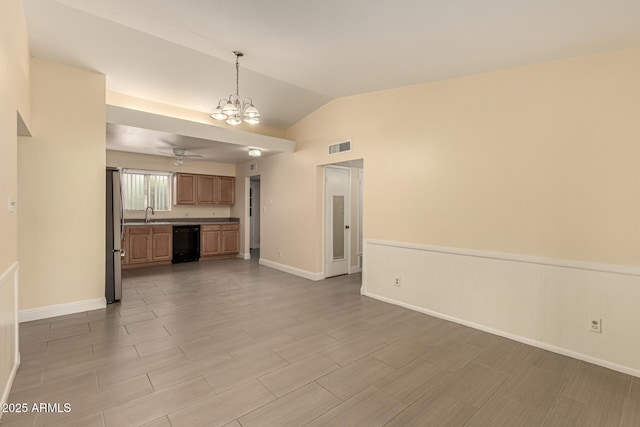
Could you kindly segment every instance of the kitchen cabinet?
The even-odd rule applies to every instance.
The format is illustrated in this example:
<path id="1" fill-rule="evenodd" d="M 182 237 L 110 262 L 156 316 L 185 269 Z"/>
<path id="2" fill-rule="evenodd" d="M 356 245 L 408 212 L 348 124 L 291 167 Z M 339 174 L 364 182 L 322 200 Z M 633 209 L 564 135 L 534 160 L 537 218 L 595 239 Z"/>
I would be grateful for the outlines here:
<path id="1" fill-rule="evenodd" d="M 143 266 L 157 264 L 165 264 L 170 262 L 172 258 L 172 226 L 152 226 L 142 225 L 140 226 L 126 226 L 122 246 L 125 251 L 125 256 L 122 263 L 123 268 L 133 268 L 139 266 Z"/>
<path id="2" fill-rule="evenodd" d="M 221 225 L 202 225 L 201 230 L 201 257 L 214 256 L 220 255 L 221 253 L 220 236 L 221 238 Z"/>
<path id="3" fill-rule="evenodd" d="M 129 241 L 128 236 L 128 227 L 124 227 L 122 233 L 122 238 L 120 247 L 122 251 L 121 254 L 121 264 L 124 268 L 128 263 L 129 258 L 128 241 Z"/>
<path id="4" fill-rule="evenodd" d="M 222 248 L 221 249 L 222 254 L 239 254 L 239 224 L 231 224 L 222 226 L 221 243 Z"/>
<path id="5" fill-rule="evenodd" d="M 214 176 L 202 175 L 196 175 L 196 189 L 197 195 L 196 204 L 201 205 L 208 204 L 212 205 L 215 204 L 216 198 L 216 180 Z"/>
<path id="6" fill-rule="evenodd" d="M 129 255 L 128 264 L 147 263 L 151 261 L 152 254 L 151 237 L 151 227 L 142 226 L 140 227 L 130 227 L 128 231 L 128 253 Z"/>
<path id="7" fill-rule="evenodd" d="M 193 174 L 176 173 L 174 177 L 174 200 L 176 205 L 196 205 L 196 176 Z"/>
<path id="8" fill-rule="evenodd" d="M 156 227 L 152 227 L 152 261 L 171 261 L 172 257 L 172 226 L 166 226 Z"/>
<path id="9" fill-rule="evenodd" d="M 235 202 L 235 177 L 193 174 L 176 173 L 174 179 L 174 204 L 179 205 L 215 205 L 232 206 Z"/>
<path id="10" fill-rule="evenodd" d="M 239 252 L 240 241 L 239 236 L 239 224 L 226 224 L 222 225 L 216 224 L 214 225 L 202 225 L 201 230 L 201 259 L 206 258 L 226 258 L 235 257 Z"/>
<path id="11" fill-rule="evenodd" d="M 217 189 L 218 191 L 217 204 L 222 205 L 226 205 L 233 206 L 235 201 L 235 177 L 218 176 L 216 182 L 217 180 Z"/>

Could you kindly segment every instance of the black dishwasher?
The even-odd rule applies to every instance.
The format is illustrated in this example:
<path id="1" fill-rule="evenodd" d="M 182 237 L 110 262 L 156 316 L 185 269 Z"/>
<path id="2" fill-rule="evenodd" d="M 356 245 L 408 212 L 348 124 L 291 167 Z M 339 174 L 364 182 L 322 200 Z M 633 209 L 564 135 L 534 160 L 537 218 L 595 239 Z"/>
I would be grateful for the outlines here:
<path id="1" fill-rule="evenodd" d="M 177 226 L 173 225 L 173 254 L 172 263 L 176 263 L 194 261 L 198 261 L 200 257 L 200 225 L 189 225 Z"/>

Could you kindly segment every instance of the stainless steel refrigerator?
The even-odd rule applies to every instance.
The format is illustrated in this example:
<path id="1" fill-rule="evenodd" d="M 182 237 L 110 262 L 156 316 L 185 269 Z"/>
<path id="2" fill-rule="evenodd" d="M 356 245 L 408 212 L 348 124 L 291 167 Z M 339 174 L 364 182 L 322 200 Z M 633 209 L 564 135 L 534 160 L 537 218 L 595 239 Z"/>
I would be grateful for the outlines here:
<path id="1" fill-rule="evenodd" d="M 106 174 L 106 252 L 105 261 L 106 265 L 105 274 L 105 296 L 107 303 L 112 303 L 120 300 L 122 293 L 121 268 L 121 257 L 124 256 L 124 251 L 121 246 L 122 236 L 124 230 L 123 213 L 124 215 L 123 198 L 121 188 L 120 171 L 116 169 L 107 169 Z"/>

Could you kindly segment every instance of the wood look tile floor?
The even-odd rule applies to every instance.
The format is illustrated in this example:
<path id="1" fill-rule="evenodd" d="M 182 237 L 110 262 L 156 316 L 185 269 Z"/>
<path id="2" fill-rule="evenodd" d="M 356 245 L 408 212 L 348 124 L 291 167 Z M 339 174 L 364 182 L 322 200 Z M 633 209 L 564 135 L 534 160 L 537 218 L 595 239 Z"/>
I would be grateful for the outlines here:
<path id="1" fill-rule="evenodd" d="M 4 413 L 2 426 L 302 426 L 580 426 L 640 426 L 640 379 L 358 295 L 361 275 L 345 276 L 313 282 L 259 265 L 256 261 L 224 260 L 124 271 L 122 302 L 94 311 L 21 324 L 20 329 L 22 362 L 8 401 L 15 403 L 49 403 L 70 404 L 71 412 Z"/>

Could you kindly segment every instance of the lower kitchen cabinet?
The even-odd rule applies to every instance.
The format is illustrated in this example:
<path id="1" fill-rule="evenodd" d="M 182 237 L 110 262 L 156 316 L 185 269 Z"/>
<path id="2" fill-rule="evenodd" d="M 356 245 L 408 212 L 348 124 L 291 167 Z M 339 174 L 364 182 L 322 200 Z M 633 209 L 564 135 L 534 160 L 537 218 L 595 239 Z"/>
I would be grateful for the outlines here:
<path id="1" fill-rule="evenodd" d="M 172 226 L 167 226 L 155 227 L 154 225 L 152 232 L 152 261 L 171 261 L 172 257 Z"/>
<path id="2" fill-rule="evenodd" d="M 239 224 L 231 224 L 229 225 L 223 225 L 222 228 L 221 241 L 222 251 L 221 249 L 222 254 L 239 254 Z"/>
<path id="3" fill-rule="evenodd" d="M 217 224 L 213 225 L 202 225 L 201 230 L 201 259 L 210 259 L 235 257 L 239 252 L 239 224 L 227 224 L 223 225 Z"/>
<path id="4" fill-rule="evenodd" d="M 151 227 L 140 226 L 142 227 L 130 227 L 128 230 L 128 242 L 127 247 L 129 255 L 128 260 L 128 264 L 147 263 L 151 261 L 152 252 L 151 251 Z"/>
<path id="5" fill-rule="evenodd" d="M 171 263 L 173 255 L 173 227 L 169 225 L 156 226 L 151 225 L 133 225 L 125 226 L 122 243 L 125 254 L 122 258 L 122 268 L 126 269 Z M 213 259 L 235 258 L 239 252 L 240 242 L 239 224 L 202 224 L 200 239 L 200 260 Z"/>
<path id="6" fill-rule="evenodd" d="M 221 254 L 220 235 L 221 237 L 221 225 L 201 225 L 201 257 L 213 256 L 217 256 Z"/>
<path id="7" fill-rule="evenodd" d="M 125 255 L 123 264 L 123 268 L 133 268 L 139 266 L 143 266 L 157 264 L 166 264 L 170 262 L 172 258 L 172 226 L 127 226 L 125 229 L 124 238 L 122 246 L 125 250 Z"/>

